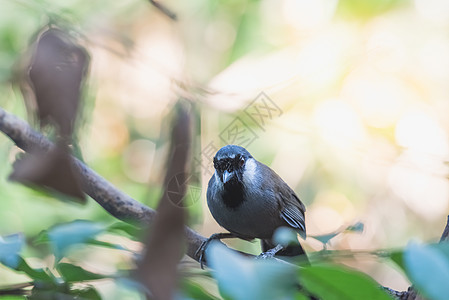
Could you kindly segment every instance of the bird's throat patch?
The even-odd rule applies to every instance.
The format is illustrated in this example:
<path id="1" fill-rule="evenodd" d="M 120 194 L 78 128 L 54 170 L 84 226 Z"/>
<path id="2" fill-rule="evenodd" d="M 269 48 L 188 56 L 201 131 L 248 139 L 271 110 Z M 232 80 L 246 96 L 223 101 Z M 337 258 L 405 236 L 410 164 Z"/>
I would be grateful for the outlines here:
<path id="1" fill-rule="evenodd" d="M 233 182 L 232 184 L 226 185 L 224 189 L 222 198 L 224 203 L 228 208 L 232 209 L 236 209 L 245 201 L 243 185 L 239 182 Z"/>

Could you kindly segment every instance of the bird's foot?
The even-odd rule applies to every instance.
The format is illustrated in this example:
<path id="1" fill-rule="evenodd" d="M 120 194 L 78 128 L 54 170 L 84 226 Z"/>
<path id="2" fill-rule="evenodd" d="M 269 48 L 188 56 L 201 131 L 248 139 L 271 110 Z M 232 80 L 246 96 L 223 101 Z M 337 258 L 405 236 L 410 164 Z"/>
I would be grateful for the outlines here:
<path id="1" fill-rule="evenodd" d="M 200 263 L 201 269 L 204 269 L 204 266 L 206 262 L 206 257 L 205 253 L 208 246 L 211 241 L 216 240 L 220 240 L 224 238 L 229 238 L 234 237 L 234 235 L 230 233 L 216 233 L 211 235 L 208 239 L 204 241 L 195 253 L 195 257 L 198 257 L 198 262 Z"/>
<path id="2" fill-rule="evenodd" d="M 255 258 L 258 259 L 263 259 L 261 260 L 272 259 L 279 251 L 283 250 L 284 247 L 281 245 L 277 245 L 277 246 L 267 251 L 262 253 Z"/>
<path id="3" fill-rule="evenodd" d="M 195 257 L 198 257 L 198 260 L 200 264 L 201 269 L 204 269 L 204 264 L 206 263 L 205 252 L 208 245 L 212 240 L 210 237 L 209 239 L 205 240 L 198 249 L 195 253 Z"/>

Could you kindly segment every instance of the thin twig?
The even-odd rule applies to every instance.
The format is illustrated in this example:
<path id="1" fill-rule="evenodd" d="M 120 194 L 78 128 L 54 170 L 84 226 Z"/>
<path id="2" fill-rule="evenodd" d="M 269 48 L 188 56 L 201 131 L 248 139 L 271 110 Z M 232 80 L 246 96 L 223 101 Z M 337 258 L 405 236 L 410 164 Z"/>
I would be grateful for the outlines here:
<path id="1" fill-rule="evenodd" d="M 174 13 L 169 9 L 157 1 L 153 0 L 149 0 L 151 4 L 159 10 L 164 14 L 174 21 L 178 20 L 177 19 L 177 15 Z"/>

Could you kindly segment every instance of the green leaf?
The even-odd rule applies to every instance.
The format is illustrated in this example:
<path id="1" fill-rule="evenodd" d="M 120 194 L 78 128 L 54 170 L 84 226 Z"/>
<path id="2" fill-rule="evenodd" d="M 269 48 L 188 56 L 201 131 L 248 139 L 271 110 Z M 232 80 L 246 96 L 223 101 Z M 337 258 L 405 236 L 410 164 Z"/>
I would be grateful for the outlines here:
<path id="1" fill-rule="evenodd" d="M 23 235 L 19 234 L 8 235 L 10 236 L 0 237 L 0 263 L 1 263 L 8 267 L 15 269 L 20 262 L 20 258 L 19 253 L 24 243 L 24 239 Z"/>
<path id="2" fill-rule="evenodd" d="M 103 247 L 113 249 L 131 251 L 118 244 L 101 241 L 93 239 L 91 239 L 85 242 L 88 244 Z"/>
<path id="3" fill-rule="evenodd" d="M 82 244 L 87 242 L 91 239 L 105 230 L 105 226 L 101 224 L 96 223 L 83 220 L 77 220 L 72 222 L 58 225 L 47 231 L 48 238 L 52 246 L 57 261 L 59 261 L 73 245 Z"/>
<path id="4" fill-rule="evenodd" d="M 393 251 L 395 252 L 390 253 L 390 259 L 400 268 L 405 272 L 407 270 L 405 269 L 404 256 L 403 251 Z"/>
<path id="5" fill-rule="evenodd" d="M 424 245 L 420 245 L 416 243 L 410 243 L 406 248 L 404 252 L 404 258 L 407 274 L 418 290 L 430 299 L 441 300 L 447 299 L 447 295 L 449 294 L 449 285 L 447 284 L 449 281 L 449 260 L 441 251 L 430 246 Z"/>
<path id="6" fill-rule="evenodd" d="M 113 249 L 131 251 L 121 245 L 98 240 L 91 238 L 84 241 L 85 245 L 86 244 L 98 246 Z M 47 231 L 42 231 L 34 241 L 34 244 L 38 244 L 47 243 L 51 242 L 50 237 L 49 239 Z"/>
<path id="7" fill-rule="evenodd" d="M 77 299 L 81 299 L 96 300 L 100 300 L 102 299 L 100 295 L 96 289 L 92 286 L 88 286 L 88 287 L 84 289 L 80 289 L 72 290 L 70 291 L 70 295 L 78 296 L 75 298 Z"/>
<path id="8" fill-rule="evenodd" d="M 228 298 L 236 300 L 257 299 L 281 299 L 286 296 L 294 293 L 296 289 L 296 280 L 295 276 L 297 268 L 292 265 L 272 260 L 257 260 L 245 257 L 231 250 L 219 242 L 213 242 L 206 248 L 206 257 L 209 264 L 214 271 L 213 275 L 217 280 L 221 294 L 224 298 Z"/>
<path id="9" fill-rule="evenodd" d="M 29 298 L 29 299 L 36 300 L 59 299 L 69 299 L 73 300 L 73 297 L 68 296 L 67 293 L 69 292 L 68 287 L 64 287 L 62 286 L 57 289 L 36 289 L 36 288 L 32 290 L 32 294 Z"/>
<path id="10" fill-rule="evenodd" d="M 296 293 L 298 294 L 295 294 L 293 299 L 296 300 L 310 300 L 310 297 L 307 296 L 301 293 Z"/>
<path id="11" fill-rule="evenodd" d="M 43 231 L 39 233 L 37 237 L 33 240 L 33 244 L 36 245 L 47 243 L 51 242 L 50 241 L 47 230 L 43 230 Z"/>
<path id="12" fill-rule="evenodd" d="M 78 266 L 72 265 L 74 264 L 64 263 L 59 263 L 57 266 L 58 271 L 66 282 L 78 282 L 96 280 L 102 279 L 110 277 L 110 276 L 94 273 L 88 271 Z"/>
<path id="13" fill-rule="evenodd" d="M 131 237 L 141 237 L 143 232 L 143 229 L 125 222 L 115 222 L 107 227 L 107 231 L 110 232 L 123 232 L 130 236 Z"/>
<path id="14" fill-rule="evenodd" d="M 52 277 L 42 269 L 37 269 L 30 267 L 26 261 L 21 257 L 19 257 L 19 262 L 15 270 L 23 272 L 29 276 L 31 278 L 36 281 L 37 280 L 49 282 L 54 282 L 54 278 Z"/>
<path id="15" fill-rule="evenodd" d="M 182 293 L 184 297 L 185 298 L 189 299 L 202 300 L 217 300 L 219 299 L 209 293 L 199 284 L 195 282 L 188 280 L 184 280 L 182 283 Z"/>
<path id="16" fill-rule="evenodd" d="M 357 300 L 361 299 L 380 300 L 392 300 L 386 292 L 382 290 L 379 284 L 367 275 L 363 273 L 340 266 L 322 265 L 301 268 L 299 272 L 300 277 L 300 281 L 304 288 L 312 294 L 323 300 Z"/>

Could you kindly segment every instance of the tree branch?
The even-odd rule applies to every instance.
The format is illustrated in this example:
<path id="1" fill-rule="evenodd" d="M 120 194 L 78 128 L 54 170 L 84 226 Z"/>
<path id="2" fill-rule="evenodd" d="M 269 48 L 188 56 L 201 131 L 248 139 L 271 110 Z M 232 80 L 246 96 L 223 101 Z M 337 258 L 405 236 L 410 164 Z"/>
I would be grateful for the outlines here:
<path id="1" fill-rule="evenodd" d="M 126 222 L 138 222 L 146 225 L 150 224 L 157 214 L 154 210 L 146 206 L 120 191 L 101 176 L 91 169 L 78 159 L 73 158 L 72 163 L 78 170 L 80 174 L 80 179 L 83 191 L 104 208 L 108 212 L 116 218 Z M 42 151 L 48 151 L 55 147 L 53 143 L 40 133 L 34 130 L 24 121 L 0 108 L 0 130 L 10 138 L 18 147 L 27 152 L 32 154 Z M 198 233 L 187 226 L 185 230 L 187 245 L 186 254 L 190 257 L 198 261 L 198 258 L 195 254 L 196 251 L 206 239 Z"/>

